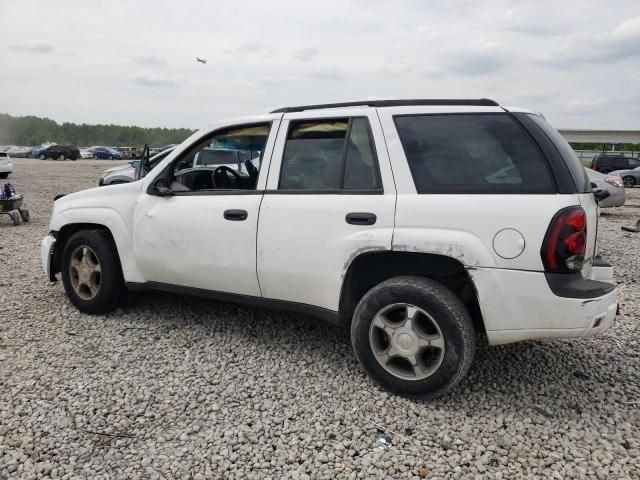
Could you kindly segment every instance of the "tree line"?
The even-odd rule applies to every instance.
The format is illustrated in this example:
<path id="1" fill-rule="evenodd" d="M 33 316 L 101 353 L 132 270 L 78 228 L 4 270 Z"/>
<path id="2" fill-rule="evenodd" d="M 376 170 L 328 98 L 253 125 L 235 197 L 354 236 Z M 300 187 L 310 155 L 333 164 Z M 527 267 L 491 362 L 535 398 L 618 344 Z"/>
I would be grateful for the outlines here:
<path id="1" fill-rule="evenodd" d="M 101 145 L 118 147 L 129 146 L 141 146 L 146 143 L 152 146 L 161 146 L 169 144 L 180 143 L 193 133 L 193 130 L 182 128 L 145 128 L 136 126 L 75 124 L 67 122 L 59 124 L 53 120 L 34 116 L 15 117 L 8 114 L 0 114 L 0 145 L 36 146 L 46 142 L 84 146 Z"/>

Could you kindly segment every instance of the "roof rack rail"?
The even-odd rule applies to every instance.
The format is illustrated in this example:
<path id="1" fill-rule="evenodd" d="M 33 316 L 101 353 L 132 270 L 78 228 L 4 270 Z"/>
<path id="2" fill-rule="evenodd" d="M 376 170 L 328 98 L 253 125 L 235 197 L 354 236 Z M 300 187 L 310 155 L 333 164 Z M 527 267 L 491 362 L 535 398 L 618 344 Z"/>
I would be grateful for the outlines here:
<path id="1" fill-rule="evenodd" d="M 269 113 L 286 113 L 299 112 L 311 110 L 363 106 L 377 107 L 412 106 L 500 106 L 494 100 L 483 98 L 481 99 L 416 99 L 394 100 L 369 100 L 339 103 L 321 104 L 301 106 L 287 107 L 274 110 Z"/>

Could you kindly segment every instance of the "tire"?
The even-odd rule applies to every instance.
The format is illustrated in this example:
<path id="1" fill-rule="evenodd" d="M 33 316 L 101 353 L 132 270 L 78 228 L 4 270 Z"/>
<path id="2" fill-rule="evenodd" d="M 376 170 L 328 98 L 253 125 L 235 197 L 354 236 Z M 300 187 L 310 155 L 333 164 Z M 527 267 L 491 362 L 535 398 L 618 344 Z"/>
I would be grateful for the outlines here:
<path id="1" fill-rule="evenodd" d="M 15 211 L 10 213 L 10 217 L 14 226 L 17 226 L 20 222 L 20 216 L 17 211 L 16 213 Z"/>
<path id="2" fill-rule="evenodd" d="M 455 294 L 441 284 L 426 278 L 414 276 L 402 276 L 389 279 L 372 288 L 362 297 L 355 310 L 351 326 L 351 341 L 357 359 L 368 374 L 385 389 L 407 397 L 427 399 L 445 394 L 462 380 L 470 368 L 475 352 L 475 332 L 472 321 L 465 307 Z M 410 362 L 401 356 L 391 356 L 385 367 L 377 358 L 373 351 L 383 352 L 384 337 L 389 341 L 386 349 L 408 347 L 401 334 L 407 330 L 394 330 L 395 345 L 390 341 L 391 337 L 377 326 L 380 312 L 388 318 L 410 317 L 413 310 L 413 324 L 418 326 L 414 332 L 415 339 L 408 343 L 419 349 L 417 342 L 425 342 L 425 336 L 433 339 L 428 346 L 421 347 L 413 357 L 419 367 L 412 367 Z M 439 347 L 431 346 L 432 342 L 443 346 Z M 396 329 L 403 321 L 394 324 Z M 390 324 L 383 322 L 386 328 Z"/>
<path id="3" fill-rule="evenodd" d="M 39 155 L 39 159 L 41 160 L 45 160 L 46 158 L 44 154 L 40 154 L 42 155 Z"/>
<path id="4" fill-rule="evenodd" d="M 635 186 L 636 182 L 635 178 L 632 176 L 625 176 L 622 178 L 625 188 L 630 188 Z"/>
<path id="5" fill-rule="evenodd" d="M 97 159 L 98 158 L 97 155 L 93 155 L 92 157 L 93 159 Z"/>
<path id="6" fill-rule="evenodd" d="M 29 210 L 27 209 L 20 209 L 19 212 L 23 222 L 27 223 L 28 222 L 29 222 L 30 217 Z"/>
<path id="7" fill-rule="evenodd" d="M 1 173 L 0 174 L 0 179 L 4 179 L 8 178 L 9 174 L 8 172 L 3 172 Z"/>
<path id="8" fill-rule="evenodd" d="M 65 159 L 65 157 L 62 153 L 57 159 L 57 160 L 62 161 L 66 160 Z"/>
<path id="9" fill-rule="evenodd" d="M 108 158 L 109 160 L 113 160 L 114 158 L 111 154 Z"/>
<path id="10" fill-rule="evenodd" d="M 98 314 L 112 311 L 125 303 L 127 294 L 118 253 L 114 241 L 107 231 L 100 229 L 81 230 L 72 235 L 64 247 L 61 266 L 64 288 L 72 304 L 81 311 L 90 314 Z M 92 265 L 95 267 L 96 262 L 99 266 L 99 272 L 91 271 Z M 72 260 L 81 267 L 72 268 Z M 84 261 L 84 251 L 91 260 Z M 87 288 L 90 282 L 95 290 Z M 86 272 L 79 271 L 86 267 Z"/>

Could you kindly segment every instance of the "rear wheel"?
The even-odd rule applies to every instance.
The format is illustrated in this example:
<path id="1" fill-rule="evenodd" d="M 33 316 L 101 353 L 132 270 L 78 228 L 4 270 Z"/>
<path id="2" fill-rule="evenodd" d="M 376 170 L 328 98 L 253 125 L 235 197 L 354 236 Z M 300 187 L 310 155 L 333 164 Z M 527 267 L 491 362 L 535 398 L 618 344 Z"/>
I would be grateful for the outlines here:
<path id="1" fill-rule="evenodd" d="M 58 156 L 58 160 L 60 161 L 64 161 L 65 160 L 65 156 L 62 154 Z"/>
<path id="2" fill-rule="evenodd" d="M 636 182 L 635 178 L 632 176 L 624 176 L 622 179 L 625 187 L 628 188 L 635 186 Z"/>
<path id="3" fill-rule="evenodd" d="M 4 179 L 8 177 L 9 173 L 7 172 L 2 172 L 4 173 L 0 173 L 0 179 Z"/>
<path id="4" fill-rule="evenodd" d="M 62 257 L 62 277 L 65 290 L 71 302 L 81 311 L 92 314 L 103 313 L 111 311 L 122 305 L 126 299 L 126 290 L 116 246 L 110 235 L 104 230 L 82 230 L 74 234 L 65 245 Z"/>
<path id="5" fill-rule="evenodd" d="M 381 385 L 388 390 L 403 395 L 420 398 L 432 398 L 443 394 L 452 388 L 467 374 L 475 352 L 475 334 L 472 321 L 465 307 L 455 294 L 441 284 L 426 278 L 411 276 L 391 278 L 373 288 L 362 297 L 354 313 L 351 329 L 351 339 L 356 357 L 365 370 Z"/>
<path id="6" fill-rule="evenodd" d="M 45 158 L 46 158 L 44 154 L 40 154 L 42 155 L 39 155 L 39 159 L 41 160 L 45 160 Z"/>
<path id="7" fill-rule="evenodd" d="M 11 212 L 10 217 L 14 226 L 17 226 L 20 222 L 20 217 L 18 213 L 18 212 L 13 211 L 15 212 Z"/>

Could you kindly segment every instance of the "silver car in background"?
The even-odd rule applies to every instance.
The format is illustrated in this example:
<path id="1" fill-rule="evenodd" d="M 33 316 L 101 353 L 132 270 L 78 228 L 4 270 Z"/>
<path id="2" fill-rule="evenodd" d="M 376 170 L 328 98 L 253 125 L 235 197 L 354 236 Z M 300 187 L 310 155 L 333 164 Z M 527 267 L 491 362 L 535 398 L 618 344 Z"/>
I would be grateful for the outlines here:
<path id="1" fill-rule="evenodd" d="M 626 188 L 631 188 L 635 186 L 640 186 L 640 167 L 635 167 L 637 168 L 632 169 L 612 171 L 609 175 L 617 175 L 621 177 Z"/>
<path id="2" fill-rule="evenodd" d="M 624 205 L 626 198 L 625 187 L 622 179 L 619 175 L 609 174 L 604 174 L 592 169 L 586 168 L 585 169 L 594 190 L 604 190 L 609 192 L 609 196 L 599 201 L 597 205 L 601 208 L 616 207 Z"/>
<path id="3" fill-rule="evenodd" d="M 127 164 L 107 169 L 99 179 L 99 186 L 128 183 L 139 179 L 138 173 L 141 165 L 141 160 L 133 160 Z M 157 154 L 149 159 L 150 169 L 152 169 L 170 153 L 174 150 L 175 147 L 170 147 Z"/>

